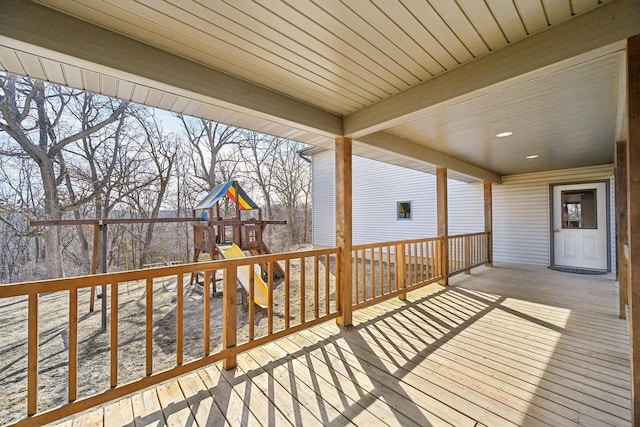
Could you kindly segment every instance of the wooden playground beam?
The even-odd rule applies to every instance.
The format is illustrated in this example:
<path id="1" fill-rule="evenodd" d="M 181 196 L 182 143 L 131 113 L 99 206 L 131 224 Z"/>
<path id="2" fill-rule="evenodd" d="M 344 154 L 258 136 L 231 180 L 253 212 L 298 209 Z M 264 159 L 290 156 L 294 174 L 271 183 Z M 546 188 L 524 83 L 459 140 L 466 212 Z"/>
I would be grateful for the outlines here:
<path id="1" fill-rule="evenodd" d="M 47 226 L 91 225 L 112 224 L 129 224 L 152 223 L 183 223 L 187 222 L 200 223 L 211 225 L 286 225 L 288 221 L 282 220 L 214 220 L 206 222 L 199 218 L 189 217 L 182 217 L 178 218 L 150 218 L 144 219 L 140 218 L 126 218 L 104 219 L 100 220 L 96 219 L 70 220 L 33 220 L 29 222 L 32 227 Z"/>
<path id="2" fill-rule="evenodd" d="M 160 223 L 173 223 L 196 222 L 203 222 L 201 218 L 187 217 L 175 217 L 171 218 L 121 218 L 105 219 L 57 220 L 31 220 L 29 224 L 33 227 L 46 226 L 86 225 L 120 224 Z"/>
<path id="3" fill-rule="evenodd" d="M 204 223 L 210 225 L 286 225 L 288 221 L 284 220 L 214 220 Z"/>

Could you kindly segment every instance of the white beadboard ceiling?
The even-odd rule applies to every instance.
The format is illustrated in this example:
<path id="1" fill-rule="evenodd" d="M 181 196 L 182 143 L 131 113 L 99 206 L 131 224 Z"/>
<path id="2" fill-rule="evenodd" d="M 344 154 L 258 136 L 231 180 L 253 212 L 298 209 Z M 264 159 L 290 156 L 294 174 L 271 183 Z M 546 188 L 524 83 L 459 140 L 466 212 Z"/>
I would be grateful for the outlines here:
<path id="1" fill-rule="evenodd" d="M 628 0 L 168 0 L 36 0 L 44 8 L 16 0 L 0 0 L 0 67 L 4 70 L 170 110 L 240 126 L 329 148 L 343 117 L 359 113 L 451 71 L 473 65 L 476 60 L 503 49 L 614 2 L 636 5 Z M 621 131 L 625 88 L 619 77 L 624 74 L 624 45 L 617 45 L 603 53 L 599 52 L 544 73 L 510 81 L 476 94 L 433 105 L 419 115 L 385 128 L 381 132 L 428 148 L 500 175 L 612 162 L 613 144 Z M 71 42 L 41 40 L 32 34 L 18 37 L 20 19 L 52 22 L 56 11 L 129 39 L 148 47 L 188 60 L 176 70 L 176 82 L 153 80 L 158 70 L 137 73 L 135 67 L 115 59 L 106 65 L 97 57 L 116 50 L 114 39 L 84 40 L 79 34 L 66 35 Z M 225 74 L 250 85 L 238 92 L 238 98 L 262 97 L 254 87 L 280 97 L 272 103 L 274 115 L 287 116 L 282 105 L 291 100 L 290 111 L 309 109 L 309 123 L 290 119 L 272 120 L 268 99 L 255 111 L 197 88 L 198 83 L 179 85 L 193 73 L 189 64 Z M 429 160 L 402 155 L 360 142 L 358 148 L 363 155 L 430 172 Z M 73 54 L 92 43 L 96 48 L 95 58 Z M 495 131 L 512 130 L 515 136 L 496 141 Z M 25 10 L 4 19 L 2 7 Z M 48 28 L 42 32 L 60 33 L 64 38 L 65 28 Z M 539 154 L 537 161 L 522 161 L 528 154 Z M 14 27 L 11 32 L 3 33 L 3 25 Z M 461 171 L 464 180 L 475 179 Z"/>
<path id="2" fill-rule="evenodd" d="M 501 175 L 580 167 L 613 162 L 613 143 L 616 139 L 616 129 L 621 110 L 619 103 L 624 97 L 620 91 L 624 60 L 624 51 L 616 51 L 558 71 L 479 96 L 444 108 L 432 108 L 418 119 L 405 124 L 389 128 L 385 132 L 448 154 L 469 163 L 480 165 Z M 497 133 L 514 132 L 512 136 L 497 138 Z M 534 155 L 540 156 L 534 159 L 525 158 Z"/>
<path id="3" fill-rule="evenodd" d="M 430 0 L 314 1 L 288 0 L 281 1 L 223 0 L 196 1 L 190 0 L 37 0 L 40 3 L 138 40 L 342 115 L 350 113 L 535 33 L 568 20 L 605 2 L 596 0 Z"/>

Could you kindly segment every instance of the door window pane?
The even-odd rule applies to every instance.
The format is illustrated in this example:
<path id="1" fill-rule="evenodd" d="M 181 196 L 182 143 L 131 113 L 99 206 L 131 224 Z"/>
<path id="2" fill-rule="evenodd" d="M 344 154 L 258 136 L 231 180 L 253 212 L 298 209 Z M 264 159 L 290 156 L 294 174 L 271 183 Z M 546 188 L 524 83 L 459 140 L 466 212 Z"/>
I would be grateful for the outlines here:
<path id="1" fill-rule="evenodd" d="M 561 191 L 562 213 L 562 229 L 597 229 L 597 210 L 596 201 L 597 189 L 587 189 L 585 190 Z"/>

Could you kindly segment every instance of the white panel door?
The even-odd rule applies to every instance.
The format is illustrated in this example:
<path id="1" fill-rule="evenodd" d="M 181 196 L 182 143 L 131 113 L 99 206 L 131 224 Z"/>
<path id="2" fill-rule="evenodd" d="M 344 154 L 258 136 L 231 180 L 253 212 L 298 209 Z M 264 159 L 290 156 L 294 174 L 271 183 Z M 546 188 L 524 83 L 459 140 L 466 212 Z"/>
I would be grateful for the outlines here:
<path id="1" fill-rule="evenodd" d="M 591 183 L 587 184 L 560 185 L 553 187 L 553 218 L 554 252 L 554 265 L 600 270 L 607 270 L 608 266 L 607 239 L 607 199 L 605 183 Z"/>

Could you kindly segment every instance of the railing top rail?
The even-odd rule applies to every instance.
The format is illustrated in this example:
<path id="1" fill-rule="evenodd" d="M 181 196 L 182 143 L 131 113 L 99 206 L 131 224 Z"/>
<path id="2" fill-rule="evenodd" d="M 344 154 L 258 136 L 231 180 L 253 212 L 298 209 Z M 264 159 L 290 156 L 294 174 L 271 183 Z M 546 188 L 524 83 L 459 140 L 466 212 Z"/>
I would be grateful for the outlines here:
<path id="1" fill-rule="evenodd" d="M 473 236 L 486 235 L 490 234 L 490 232 L 476 232 L 474 233 L 459 234 L 453 235 L 449 235 L 448 238 L 458 238 L 469 237 Z"/>
<path id="2" fill-rule="evenodd" d="M 170 266 L 148 268 L 128 271 L 55 279 L 0 285 L 0 298 L 22 296 L 36 293 L 61 291 L 102 285 L 106 284 L 119 283 L 152 278 L 194 273 L 205 270 L 220 269 L 288 260 L 297 258 L 336 254 L 340 251 L 338 247 L 311 250 L 253 256 L 245 258 L 219 260 Z"/>
<path id="3" fill-rule="evenodd" d="M 441 240 L 441 237 L 429 237 L 413 239 L 409 239 L 401 240 L 380 242 L 361 244 L 352 246 L 352 250 L 358 250 L 367 249 L 375 247 L 386 246 L 393 246 L 401 244 L 410 244 L 424 242 L 436 241 Z"/>

